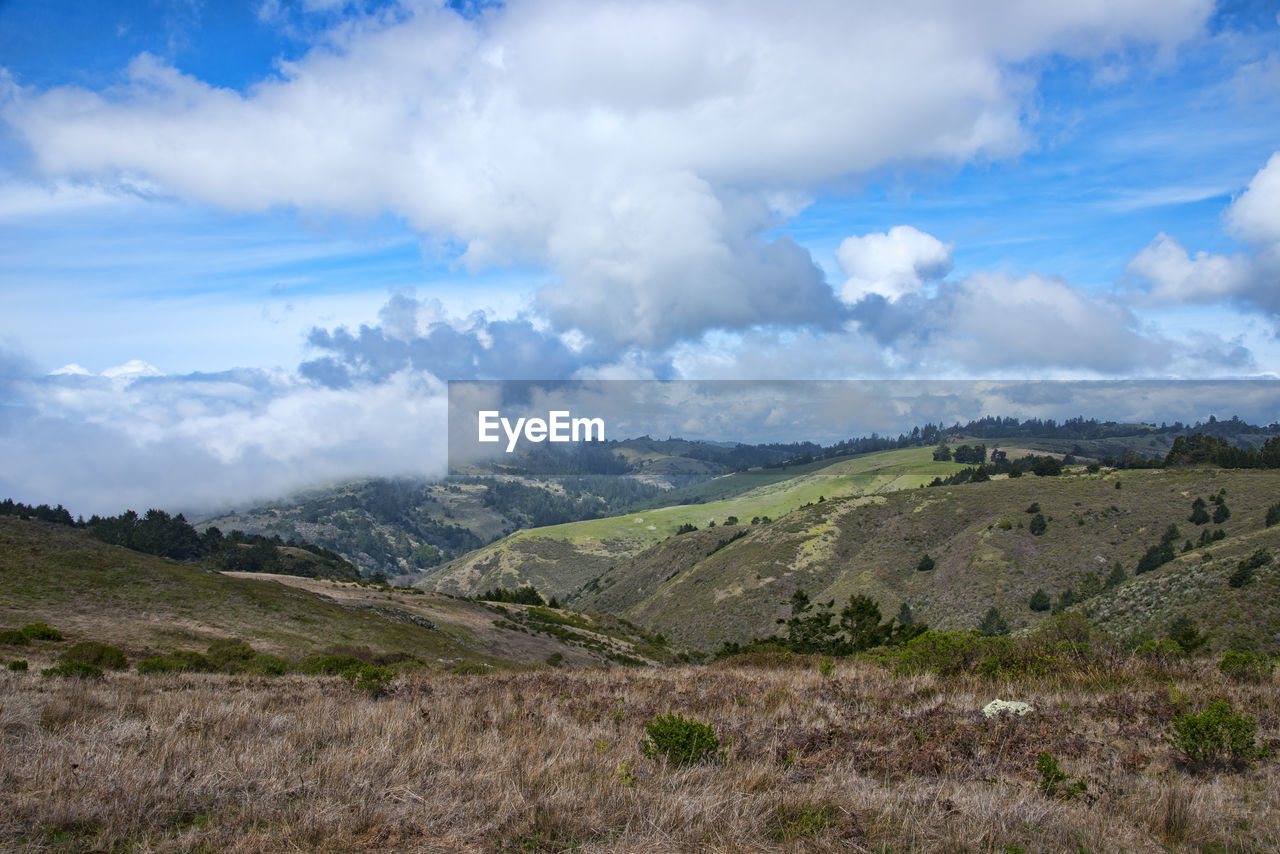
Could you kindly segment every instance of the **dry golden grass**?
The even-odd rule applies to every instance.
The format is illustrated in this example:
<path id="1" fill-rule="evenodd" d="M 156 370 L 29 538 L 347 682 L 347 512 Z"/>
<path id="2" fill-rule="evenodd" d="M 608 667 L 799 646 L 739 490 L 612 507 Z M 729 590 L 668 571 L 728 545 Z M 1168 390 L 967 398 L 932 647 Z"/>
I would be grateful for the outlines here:
<path id="1" fill-rule="evenodd" d="M 1114 672 L 1072 674 L 1016 685 L 980 678 L 894 677 L 884 668 L 862 661 L 839 662 L 829 677 L 804 660 L 775 669 L 730 663 L 686 669 L 609 669 L 399 678 L 386 698 L 369 699 L 338 678 L 109 674 L 101 681 L 46 679 L 32 673 L 0 673 L 0 849 L 19 851 L 623 851 L 627 852 L 882 851 L 1273 851 L 1280 834 L 1277 763 L 1268 758 L 1243 771 L 1193 774 L 1179 768 L 1164 735 L 1173 714 L 1220 693 L 1259 719 L 1259 743 L 1280 749 L 1276 685 L 1227 685 L 1208 664 L 1155 673 L 1136 662 L 1119 662 Z M 644 721 L 669 710 L 712 724 L 727 748 L 724 762 L 679 768 L 643 756 Z M 1047 796 L 1037 787 L 1036 755 L 1049 750 L 1071 778 L 1083 778 L 1088 790 L 1069 799 Z M 1024 718 L 988 721 L 977 710 L 996 696 L 1029 701 L 1038 711 Z"/>

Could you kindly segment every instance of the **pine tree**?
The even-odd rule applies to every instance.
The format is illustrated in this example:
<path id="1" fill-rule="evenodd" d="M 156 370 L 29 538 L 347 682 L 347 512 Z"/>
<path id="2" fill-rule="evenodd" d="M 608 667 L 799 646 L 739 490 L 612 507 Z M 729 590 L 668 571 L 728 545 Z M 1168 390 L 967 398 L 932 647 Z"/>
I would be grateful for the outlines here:
<path id="1" fill-rule="evenodd" d="M 993 637 L 1007 635 L 1010 631 L 1009 626 L 996 607 L 992 606 L 986 614 L 980 624 L 978 628 L 980 635 L 987 637 Z"/>

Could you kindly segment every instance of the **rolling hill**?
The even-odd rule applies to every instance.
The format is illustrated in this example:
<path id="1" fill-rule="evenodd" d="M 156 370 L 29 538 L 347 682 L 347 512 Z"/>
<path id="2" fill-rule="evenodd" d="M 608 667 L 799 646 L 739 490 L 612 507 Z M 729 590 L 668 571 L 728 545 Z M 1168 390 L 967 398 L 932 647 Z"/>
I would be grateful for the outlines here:
<path id="1" fill-rule="evenodd" d="M 963 469 L 959 464 L 933 461 L 931 448 L 916 447 L 819 461 L 804 465 L 731 474 L 702 485 L 705 495 L 723 494 L 731 497 L 699 503 L 655 508 L 617 516 L 520 531 L 431 571 L 418 586 L 455 593 L 471 593 L 492 587 L 531 583 L 546 595 L 567 596 L 625 558 L 639 553 L 689 525 L 702 528 L 714 523 L 722 529 L 732 517 L 743 523 L 767 517 L 777 519 L 808 504 L 817 504 L 838 496 L 862 496 L 920 487 L 935 477 Z"/>
<path id="2" fill-rule="evenodd" d="M 416 591 L 284 575 L 216 572 L 203 564 L 174 561 L 103 543 L 75 528 L 0 517 L 0 628 L 43 622 L 58 628 L 69 640 L 93 640 L 121 647 L 131 659 L 178 649 L 203 649 L 218 639 L 247 639 L 257 651 L 293 659 L 325 649 L 364 649 L 376 653 L 410 653 L 429 669 L 448 670 L 467 666 L 512 670 L 543 662 L 551 655 L 569 664 L 585 665 L 613 660 L 632 662 L 660 660 L 672 654 L 620 620 L 516 605 L 497 606 Z"/>
<path id="3" fill-rule="evenodd" d="M 1064 590 L 1095 594 L 1073 608 L 1111 632 L 1132 641 L 1161 637 L 1175 616 L 1185 615 L 1214 629 L 1214 643 L 1219 649 L 1241 634 L 1248 646 L 1280 650 L 1280 572 L 1269 558 L 1251 586 L 1235 590 L 1226 581 L 1246 554 L 1280 548 L 1280 527 L 1265 527 L 1266 510 L 1280 495 L 1280 472 L 1189 469 L 1030 477 L 835 499 L 806 507 L 768 525 L 702 530 L 676 536 L 618 561 L 569 600 L 576 606 L 618 613 L 698 649 L 769 634 L 794 590 L 805 589 L 815 601 L 842 600 L 855 593 L 873 597 L 889 617 L 906 601 L 917 620 L 941 629 L 974 629 L 988 608 L 996 607 L 1016 631 L 1048 614 L 1029 610 L 1030 597 L 1039 588 L 1056 597 Z M 1158 544 L 1171 523 L 1180 527 L 1175 552 L 1207 530 L 1221 528 L 1224 539 L 1183 553 L 1151 572 L 1134 578 L 1135 568 L 1148 548 Z M 1223 525 L 1188 523 L 1193 500 L 1222 494 L 1232 513 Z M 1034 502 L 1048 523 L 1043 535 L 1031 534 L 1029 509 Z M 1118 561 L 1130 580 L 1104 591 L 1105 579 Z M 916 568 L 927 553 L 935 562 L 930 572 Z"/>

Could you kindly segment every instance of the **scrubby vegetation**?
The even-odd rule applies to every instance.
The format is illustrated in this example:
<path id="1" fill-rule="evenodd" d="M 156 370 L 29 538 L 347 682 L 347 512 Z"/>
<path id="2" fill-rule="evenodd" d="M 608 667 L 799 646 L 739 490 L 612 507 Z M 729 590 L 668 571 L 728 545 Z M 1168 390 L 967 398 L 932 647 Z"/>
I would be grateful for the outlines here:
<path id="1" fill-rule="evenodd" d="M 371 674 L 363 684 L 360 667 L 392 667 L 341 653 L 315 659 L 316 675 L 290 675 L 267 681 L 252 675 L 107 673 L 102 679 L 42 680 L 26 673 L 0 672 L 4 693 L 0 846 L 8 850 L 303 850 L 608 851 L 681 850 L 822 851 L 1270 851 L 1280 832 L 1280 814 L 1268 793 L 1280 786 L 1280 724 L 1275 683 L 1226 681 L 1211 661 L 1153 662 L 1080 637 L 1066 614 L 1051 634 L 1018 640 L 930 632 L 868 658 L 829 658 L 759 651 L 698 667 L 556 670 L 488 675 Z M 1018 698 L 1033 707 L 1027 715 L 985 718 L 977 711 L 995 697 Z M 243 659 L 243 647 L 220 643 L 231 661 Z"/>

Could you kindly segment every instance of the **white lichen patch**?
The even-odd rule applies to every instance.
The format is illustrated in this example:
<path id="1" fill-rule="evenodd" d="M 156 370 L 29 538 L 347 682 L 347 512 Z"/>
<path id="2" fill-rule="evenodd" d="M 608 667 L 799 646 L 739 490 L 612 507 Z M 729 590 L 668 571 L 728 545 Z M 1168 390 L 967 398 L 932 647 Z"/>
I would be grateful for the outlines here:
<path id="1" fill-rule="evenodd" d="M 1009 701 L 997 698 L 983 707 L 982 712 L 984 716 L 988 718 L 997 717 L 1003 714 L 1021 716 L 1034 711 L 1033 707 L 1025 702 L 1017 701 Z"/>

